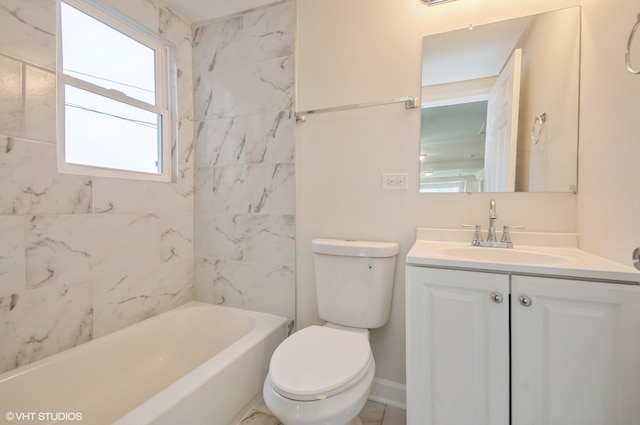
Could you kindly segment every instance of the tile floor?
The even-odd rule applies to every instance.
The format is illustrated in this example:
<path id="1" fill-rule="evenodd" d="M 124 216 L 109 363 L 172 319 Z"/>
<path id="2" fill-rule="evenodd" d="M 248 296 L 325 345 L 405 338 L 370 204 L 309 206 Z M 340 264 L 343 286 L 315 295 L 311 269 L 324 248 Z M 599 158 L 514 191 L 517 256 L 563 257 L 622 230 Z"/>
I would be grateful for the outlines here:
<path id="1" fill-rule="evenodd" d="M 402 409 L 369 400 L 359 415 L 363 425 L 406 425 L 406 411 Z M 238 425 L 283 425 L 276 417 L 272 416 L 264 402 L 260 402 L 240 421 Z"/>

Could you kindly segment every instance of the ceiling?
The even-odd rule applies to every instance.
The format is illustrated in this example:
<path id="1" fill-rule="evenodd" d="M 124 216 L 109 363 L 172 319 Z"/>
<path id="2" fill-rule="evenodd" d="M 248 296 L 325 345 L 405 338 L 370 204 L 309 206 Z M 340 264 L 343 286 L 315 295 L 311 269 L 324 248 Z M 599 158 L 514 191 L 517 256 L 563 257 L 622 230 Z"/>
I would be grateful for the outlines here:
<path id="1" fill-rule="evenodd" d="M 530 17 L 516 19 L 427 36 L 423 38 L 423 52 L 422 86 L 424 86 L 476 79 L 499 74 L 504 64 L 509 57 L 534 18 Z"/>
<path id="2" fill-rule="evenodd" d="M 238 13 L 255 8 L 275 3 L 283 0 L 163 0 L 169 7 L 191 23 L 195 23 L 207 21 Z"/>

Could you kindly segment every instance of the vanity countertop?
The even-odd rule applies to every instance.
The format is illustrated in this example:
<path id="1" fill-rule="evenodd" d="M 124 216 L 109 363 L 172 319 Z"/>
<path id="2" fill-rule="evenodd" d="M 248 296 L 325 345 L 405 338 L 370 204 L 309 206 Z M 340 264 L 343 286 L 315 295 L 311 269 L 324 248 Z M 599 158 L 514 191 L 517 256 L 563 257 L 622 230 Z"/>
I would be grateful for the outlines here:
<path id="1" fill-rule="evenodd" d="M 420 228 L 417 233 L 417 239 L 406 258 L 407 265 L 442 267 L 517 273 L 602 280 L 636 284 L 640 284 L 640 272 L 630 265 L 625 265 L 588 253 L 577 248 L 577 234 L 556 234 L 520 232 L 511 234 L 515 248 L 491 248 L 471 246 L 470 242 L 474 232 L 465 230 L 434 229 Z"/>

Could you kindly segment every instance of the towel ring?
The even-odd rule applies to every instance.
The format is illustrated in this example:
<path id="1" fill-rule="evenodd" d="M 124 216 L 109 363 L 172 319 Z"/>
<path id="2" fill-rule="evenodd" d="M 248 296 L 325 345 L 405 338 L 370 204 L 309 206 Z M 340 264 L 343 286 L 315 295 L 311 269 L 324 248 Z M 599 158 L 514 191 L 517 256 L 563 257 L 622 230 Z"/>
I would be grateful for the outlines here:
<path id="1" fill-rule="evenodd" d="M 546 112 L 539 115 L 535 116 L 532 126 L 531 133 L 531 140 L 534 145 L 537 145 L 540 141 L 541 134 L 543 129 L 546 122 Z"/>
<path id="2" fill-rule="evenodd" d="M 637 15 L 637 20 L 630 33 L 625 52 L 626 67 L 629 72 L 635 75 L 640 74 L 640 70 L 636 70 L 632 68 L 630 56 L 631 45 L 633 41 L 635 33 L 640 25 L 640 14 Z"/>

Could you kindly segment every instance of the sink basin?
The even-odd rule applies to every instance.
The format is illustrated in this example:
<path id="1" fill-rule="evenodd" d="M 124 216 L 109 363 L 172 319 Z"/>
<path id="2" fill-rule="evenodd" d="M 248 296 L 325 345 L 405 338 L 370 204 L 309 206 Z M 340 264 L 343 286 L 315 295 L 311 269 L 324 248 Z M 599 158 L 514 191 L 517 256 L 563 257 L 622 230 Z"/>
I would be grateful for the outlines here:
<path id="1" fill-rule="evenodd" d="M 486 261 L 504 263 L 509 263 L 527 265 L 557 265 L 569 263 L 572 259 L 558 255 L 522 250 L 515 248 L 492 248 L 468 246 L 468 247 L 443 248 L 441 252 L 446 255 L 465 260 L 476 261 Z"/>
<path id="2" fill-rule="evenodd" d="M 573 278 L 584 278 L 615 282 L 635 282 L 640 286 L 640 273 L 634 268 L 578 249 L 578 240 L 575 234 L 520 232 L 514 235 L 514 248 L 500 248 L 471 246 L 474 231 L 456 229 L 419 228 L 416 234 L 416 241 L 407 254 L 406 259 L 407 266 L 464 269 L 552 276 L 563 276 Z"/>

